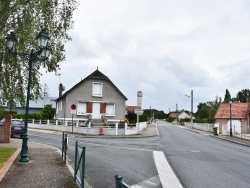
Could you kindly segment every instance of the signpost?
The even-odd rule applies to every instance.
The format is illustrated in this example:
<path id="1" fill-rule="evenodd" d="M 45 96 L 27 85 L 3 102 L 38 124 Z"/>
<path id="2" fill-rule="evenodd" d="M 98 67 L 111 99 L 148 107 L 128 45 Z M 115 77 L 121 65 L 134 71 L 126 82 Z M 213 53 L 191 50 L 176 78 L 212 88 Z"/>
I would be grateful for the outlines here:
<path id="1" fill-rule="evenodd" d="M 143 110 L 141 109 L 134 109 L 135 114 L 140 115 L 144 114 L 143 113 Z"/>
<path id="2" fill-rule="evenodd" d="M 72 121 L 72 134 L 73 132 L 73 115 L 76 114 L 76 105 L 74 104 L 72 104 L 71 107 Z"/>
<path id="3" fill-rule="evenodd" d="M 142 115 L 143 114 L 143 110 L 141 109 L 134 109 L 135 114 L 137 114 L 137 123 L 138 133 L 139 131 L 139 115 Z"/>

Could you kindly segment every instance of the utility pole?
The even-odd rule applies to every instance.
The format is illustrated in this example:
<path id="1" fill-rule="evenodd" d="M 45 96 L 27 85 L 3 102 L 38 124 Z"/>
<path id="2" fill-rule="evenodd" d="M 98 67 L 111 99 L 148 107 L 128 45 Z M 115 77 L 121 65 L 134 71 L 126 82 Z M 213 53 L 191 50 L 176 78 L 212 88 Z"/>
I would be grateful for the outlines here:
<path id="1" fill-rule="evenodd" d="M 191 90 L 191 126 L 193 129 L 193 116 L 192 118 L 193 114 L 193 90 Z"/>

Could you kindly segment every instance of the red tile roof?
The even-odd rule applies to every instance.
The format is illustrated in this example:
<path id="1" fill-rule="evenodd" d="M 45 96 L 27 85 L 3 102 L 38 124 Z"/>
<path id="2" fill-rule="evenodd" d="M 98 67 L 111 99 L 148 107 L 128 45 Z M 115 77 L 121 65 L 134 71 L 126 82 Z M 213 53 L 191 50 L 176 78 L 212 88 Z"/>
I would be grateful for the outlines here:
<path id="1" fill-rule="evenodd" d="M 126 109 L 127 112 L 131 112 L 134 113 L 134 110 L 137 109 L 141 109 L 141 107 L 137 106 L 127 106 Z"/>
<path id="2" fill-rule="evenodd" d="M 250 103 L 232 103 L 231 106 L 231 111 L 232 119 L 246 119 L 247 117 L 247 113 L 249 113 L 250 109 Z M 217 119 L 226 119 L 230 118 L 230 104 L 228 103 L 221 103 L 216 113 L 214 118 Z"/>

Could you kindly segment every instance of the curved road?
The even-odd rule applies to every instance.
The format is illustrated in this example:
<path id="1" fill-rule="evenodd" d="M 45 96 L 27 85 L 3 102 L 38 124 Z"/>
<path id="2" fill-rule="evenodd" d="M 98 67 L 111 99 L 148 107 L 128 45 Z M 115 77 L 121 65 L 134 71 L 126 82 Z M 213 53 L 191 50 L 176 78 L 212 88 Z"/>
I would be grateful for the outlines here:
<path id="1" fill-rule="evenodd" d="M 142 187 L 162 187 L 159 176 L 159 171 L 156 167 L 157 158 L 154 158 L 154 152 L 163 152 L 174 172 L 184 187 L 191 188 L 228 187 L 226 188 L 241 187 L 250 187 L 250 159 L 249 161 L 250 152 L 249 148 L 196 133 L 165 123 L 159 124 L 158 128 L 161 136 L 144 138 L 128 138 L 120 139 L 98 138 L 90 138 L 78 137 L 74 135 L 69 135 L 69 148 L 68 155 L 73 161 L 74 157 L 74 149 L 75 141 L 77 141 L 82 145 L 86 146 L 86 176 L 91 185 L 96 188 L 110 188 L 115 187 L 114 175 L 118 174 L 124 177 L 124 181 L 130 185 L 137 185 Z M 61 134 L 50 134 L 30 131 L 29 136 L 30 140 L 48 144 L 56 147 L 61 148 Z M 150 186 L 150 181 L 154 183 Z"/>

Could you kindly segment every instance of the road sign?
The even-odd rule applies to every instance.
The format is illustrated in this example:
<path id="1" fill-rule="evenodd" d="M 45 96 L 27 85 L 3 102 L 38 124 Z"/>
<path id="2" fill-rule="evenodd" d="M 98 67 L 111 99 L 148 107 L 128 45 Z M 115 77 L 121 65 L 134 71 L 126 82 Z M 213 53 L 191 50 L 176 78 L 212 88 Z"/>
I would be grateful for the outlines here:
<path id="1" fill-rule="evenodd" d="M 72 104 L 71 107 L 72 110 L 76 110 L 76 105 L 74 104 Z"/>
<path id="2" fill-rule="evenodd" d="M 143 110 L 141 109 L 136 109 L 134 110 L 135 114 L 140 115 L 144 114 L 143 113 Z"/>
<path id="3" fill-rule="evenodd" d="M 71 106 L 71 114 L 76 114 L 76 106 L 77 105 L 73 104 Z"/>

